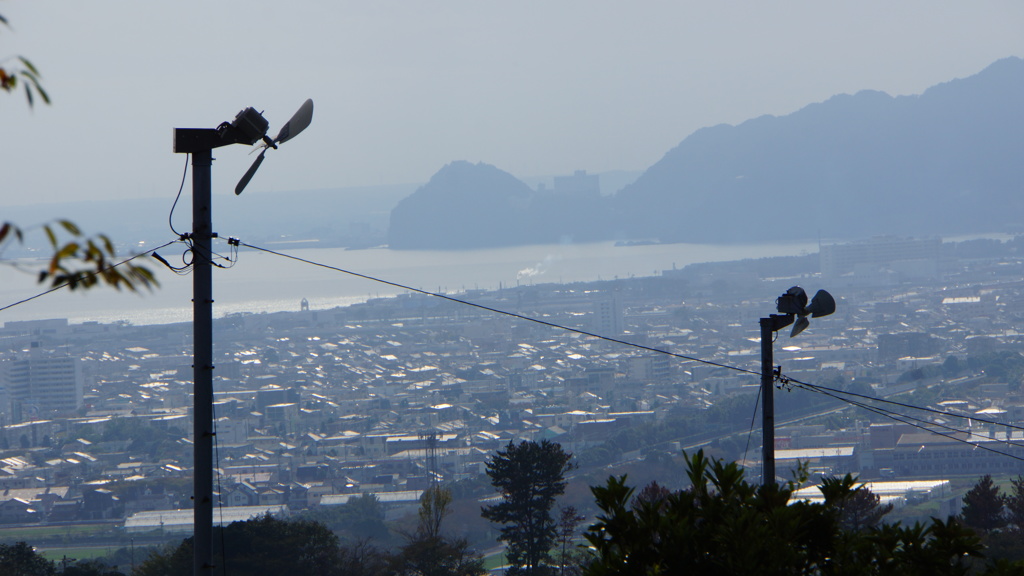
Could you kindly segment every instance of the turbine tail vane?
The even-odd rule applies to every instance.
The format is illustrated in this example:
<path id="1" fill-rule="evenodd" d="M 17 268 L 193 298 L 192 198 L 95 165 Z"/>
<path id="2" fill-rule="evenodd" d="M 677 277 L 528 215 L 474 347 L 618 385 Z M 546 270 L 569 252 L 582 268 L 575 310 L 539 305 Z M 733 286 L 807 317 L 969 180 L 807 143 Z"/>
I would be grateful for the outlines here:
<path id="1" fill-rule="evenodd" d="M 239 181 L 235 188 L 236 195 L 240 194 L 249 183 L 264 160 L 267 149 L 278 149 L 278 144 L 285 142 L 295 137 L 310 125 L 313 112 L 313 100 L 308 98 L 289 120 L 282 127 L 273 141 L 264 133 L 260 138 L 263 142 L 260 154 Z"/>

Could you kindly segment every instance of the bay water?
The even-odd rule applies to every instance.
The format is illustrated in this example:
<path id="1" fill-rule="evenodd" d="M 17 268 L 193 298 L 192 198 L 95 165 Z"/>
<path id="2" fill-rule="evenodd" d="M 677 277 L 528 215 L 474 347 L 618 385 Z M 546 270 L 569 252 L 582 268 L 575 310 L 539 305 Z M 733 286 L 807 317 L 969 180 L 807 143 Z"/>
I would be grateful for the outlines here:
<path id="1" fill-rule="evenodd" d="M 563 244 L 457 251 L 402 251 L 383 248 L 352 250 L 341 248 L 316 248 L 294 249 L 274 245 L 273 250 L 324 265 L 320 266 L 261 251 L 242 249 L 233 265 L 220 260 L 228 268 L 214 268 L 214 316 L 245 312 L 254 313 L 299 310 L 302 299 L 308 300 L 311 309 L 327 309 L 403 292 L 401 288 L 324 267 L 331 267 L 427 291 L 453 294 L 474 289 L 494 289 L 524 284 L 581 282 L 656 275 L 694 263 L 805 254 L 818 251 L 817 243 L 742 245 L 665 244 L 618 246 L 610 242 L 586 244 Z M 160 287 L 153 291 L 135 294 L 103 287 L 76 293 L 64 289 L 11 306 L 46 290 L 33 275 L 0 265 L 0 309 L 0 322 L 65 318 L 74 323 L 123 321 L 138 325 L 191 321 L 192 277 L 174 274 L 155 260 L 146 257 L 143 263 L 156 272 Z M 172 264 L 182 264 L 182 244 L 158 251 Z M 45 262 L 22 262 L 30 270 L 43 269 Z M 213 249 L 228 256 L 229 248 L 221 242 Z"/>

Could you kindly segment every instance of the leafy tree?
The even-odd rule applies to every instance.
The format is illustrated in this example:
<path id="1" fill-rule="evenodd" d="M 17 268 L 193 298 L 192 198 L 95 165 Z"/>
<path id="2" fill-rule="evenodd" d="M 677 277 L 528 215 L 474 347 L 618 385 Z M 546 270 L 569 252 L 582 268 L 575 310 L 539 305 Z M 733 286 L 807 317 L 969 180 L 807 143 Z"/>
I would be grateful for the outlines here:
<path id="1" fill-rule="evenodd" d="M 822 490 L 826 495 L 831 491 L 835 490 L 835 495 L 831 499 L 832 505 L 838 510 L 840 524 L 843 529 L 857 532 L 878 526 L 885 515 L 892 511 L 893 504 L 881 505 L 879 496 L 874 494 L 864 486 L 855 487 L 855 479 L 848 475 L 842 478 L 828 478 L 823 481 Z"/>
<path id="2" fill-rule="evenodd" d="M 974 373 L 984 373 L 984 381 L 1007 382 L 1013 383 L 1019 382 L 1024 372 L 1024 355 L 1012 350 L 997 350 L 967 357 L 967 367 Z"/>
<path id="3" fill-rule="evenodd" d="M 346 546 L 342 546 L 339 551 L 337 563 L 338 575 L 343 576 L 393 576 L 388 555 L 372 544 L 367 540 L 361 540 Z"/>
<path id="4" fill-rule="evenodd" d="M 465 539 L 447 539 L 442 534 L 441 527 L 444 519 L 450 512 L 449 507 L 452 501 L 452 495 L 450 490 L 435 485 L 427 489 L 420 498 L 419 521 L 415 533 L 407 535 L 407 542 L 392 559 L 392 574 L 403 576 L 482 576 L 485 572 L 482 557 L 470 550 L 468 543 Z"/>
<path id="5" fill-rule="evenodd" d="M 61 572 L 61 576 L 126 576 L 124 572 L 117 569 L 117 567 L 112 567 L 101 561 L 92 559 L 94 560 L 81 560 L 74 563 L 63 568 Z"/>
<path id="6" fill-rule="evenodd" d="M 1006 525 L 1006 520 L 1003 514 L 1003 507 L 1006 502 L 1006 497 L 1000 494 L 1000 489 L 994 482 L 991 475 L 985 475 L 967 492 L 963 498 L 964 505 L 960 515 L 967 526 L 983 531 L 988 531 Z"/>
<path id="7" fill-rule="evenodd" d="M 653 505 L 659 505 L 672 493 L 669 489 L 662 486 L 654 480 L 647 485 L 635 496 L 633 506 L 639 506 L 645 503 L 649 503 Z"/>
<path id="8" fill-rule="evenodd" d="M 0 544 L 0 574 L 7 576 L 53 576 L 57 573 L 54 563 L 37 554 L 34 549 L 25 542 L 18 542 L 14 544 Z"/>
<path id="9" fill-rule="evenodd" d="M 1012 480 L 1012 484 L 1011 493 L 1005 497 L 1005 501 L 1006 507 L 1009 514 L 1008 521 L 1012 524 L 1019 530 L 1024 530 L 1024 476 L 1019 476 Z"/>
<path id="10" fill-rule="evenodd" d="M 419 521 L 417 534 L 429 538 L 441 537 L 441 526 L 445 517 L 450 513 L 450 507 L 453 497 L 451 491 L 436 485 L 431 485 L 423 494 L 420 499 L 420 508 L 418 512 Z"/>
<path id="11" fill-rule="evenodd" d="M 481 576 L 486 573 L 482 557 L 471 551 L 465 539 L 450 540 L 445 538 L 420 536 L 410 541 L 402 547 L 392 560 L 390 574 L 401 576 Z"/>
<path id="12" fill-rule="evenodd" d="M 558 572 L 559 576 L 575 576 L 580 574 L 587 556 L 579 550 L 575 543 L 579 525 L 587 518 L 578 512 L 576 508 L 572 505 L 561 507 L 557 523 L 557 543 L 559 547 L 558 562 L 559 568 Z"/>
<path id="13" fill-rule="evenodd" d="M 322 576 L 333 576 L 337 574 L 340 549 L 337 537 L 326 527 L 315 522 L 278 520 L 268 514 L 248 521 L 231 523 L 227 528 L 215 528 L 214 542 L 225 542 L 214 561 L 228 573 L 245 574 L 249 576 L 277 576 L 295 574 Z M 189 537 L 178 546 L 161 553 L 154 553 L 135 570 L 133 576 L 175 576 L 192 573 L 193 540 Z"/>
<path id="14" fill-rule="evenodd" d="M 753 486 L 745 480 L 743 470 L 737 464 L 706 459 L 702 451 L 687 459 L 691 488 L 673 492 L 661 499 L 634 499 L 634 489 L 626 484 L 625 477 L 609 478 L 606 485 L 591 487 L 601 514 L 585 535 L 598 554 L 583 573 L 593 576 L 616 575 L 685 574 L 745 575 L 900 576 L 965 575 L 971 567 L 971 558 L 981 556 L 981 545 L 975 533 L 957 523 L 935 520 L 929 525 L 883 525 L 855 531 L 844 529 L 840 504 L 854 494 L 855 479 L 848 476 L 823 485 L 824 504 L 790 500 L 797 484 Z"/>
<path id="15" fill-rule="evenodd" d="M 948 355 L 942 365 L 943 376 L 948 379 L 956 377 L 962 370 L 961 364 L 959 360 L 956 356 Z"/>
<path id="16" fill-rule="evenodd" d="M 500 538 L 508 544 L 507 556 L 510 566 L 508 574 L 543 574 L 548 572 L 549 552 L 556 537 L 556 525 L 550 513 L 556 497 L 564 492 L 566 485 L 565 474 L 575 467 L 571 462 L 572 454 L 565 452 L 559 444 L 544 440 L 540 442 L 523 441 L 518 444 L 510 442 L 504 450 L 499 450 L 487 464 L 487 474 L 502 496 L 502 501 L 482 509 L 482 517 L 502 525 Z"/>
<path id="17" fill-rule="evenodd" d="M 316 509 L 307 511 L 302 514 L 303 519 L 321 523 L 340 535 L 346 542 L 357 542 L 367 540 L 380 544 L 388 541 L 393 537 L 384 521 L 384 511 L 378 498 L 372 494 L 362 494 L 339 506 L 321 506 Z"/>

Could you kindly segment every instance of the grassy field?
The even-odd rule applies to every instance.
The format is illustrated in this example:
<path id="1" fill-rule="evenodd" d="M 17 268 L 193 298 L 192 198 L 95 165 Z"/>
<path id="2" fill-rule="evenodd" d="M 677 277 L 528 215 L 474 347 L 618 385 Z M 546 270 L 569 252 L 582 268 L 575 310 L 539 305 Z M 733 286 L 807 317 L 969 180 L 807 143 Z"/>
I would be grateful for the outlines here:
<path id="1" fill-rule="evenodd" d="M 8 542 L 13 541 L 24 541 L 31 542 L 35 540 L 39 540 L 66 537 L 70 538 L 94 536 L 114 533 L 114 525 L 107 523 L 102 524 L 81 524 L 57 526 L 41 526 L 0 528 L 0 541 Z"/>
<path id="2" fill-rule="evenodd" d="M 484 557 L 484 568 L 488 570 L 504 565 L 506 561 L 504 550 Z"/>
<path id="3" fill-rule="evenodd" d="M 104 546 L 100 547 L 77 547 L 55 548 L 50 549 L 46 548 L 41 548 L 37 550 L 42 556 L 49 560 L 60 562 L 63 558 L 67 557 L 69 561 L 91 559 L 108 556 L 117 551 L 121 547 L 117 546 Z"/>

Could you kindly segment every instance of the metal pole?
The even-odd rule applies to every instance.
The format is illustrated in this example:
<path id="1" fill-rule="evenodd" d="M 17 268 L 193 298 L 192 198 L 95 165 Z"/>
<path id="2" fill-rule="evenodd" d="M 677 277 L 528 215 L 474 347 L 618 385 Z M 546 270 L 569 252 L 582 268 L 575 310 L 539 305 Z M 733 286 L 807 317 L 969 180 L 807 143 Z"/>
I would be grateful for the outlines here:
<path id="1" fill-rule="evenodd" d="M 212 575 L 213 469 L 213 404 L 212 295 L 212 267 L 211 263 L 212 241 L 211 182 L 212 149 L 192 151 L 193 181 L 193 257 L 194 391 L 193 436 L 194 454 L 194 576 Z"/>
<path id="2" fill-rule="evenodd" d="M 762 484 L 766 486 L 775 483 L 776 476 L 775 469 L 774 438 L 774 399 L 773 395 L 774 387 L 773 350 L 774 318 L 760 318 L 761 348 L 761 384 L 762 406 L 762 465 L 763 469 Z"/>

